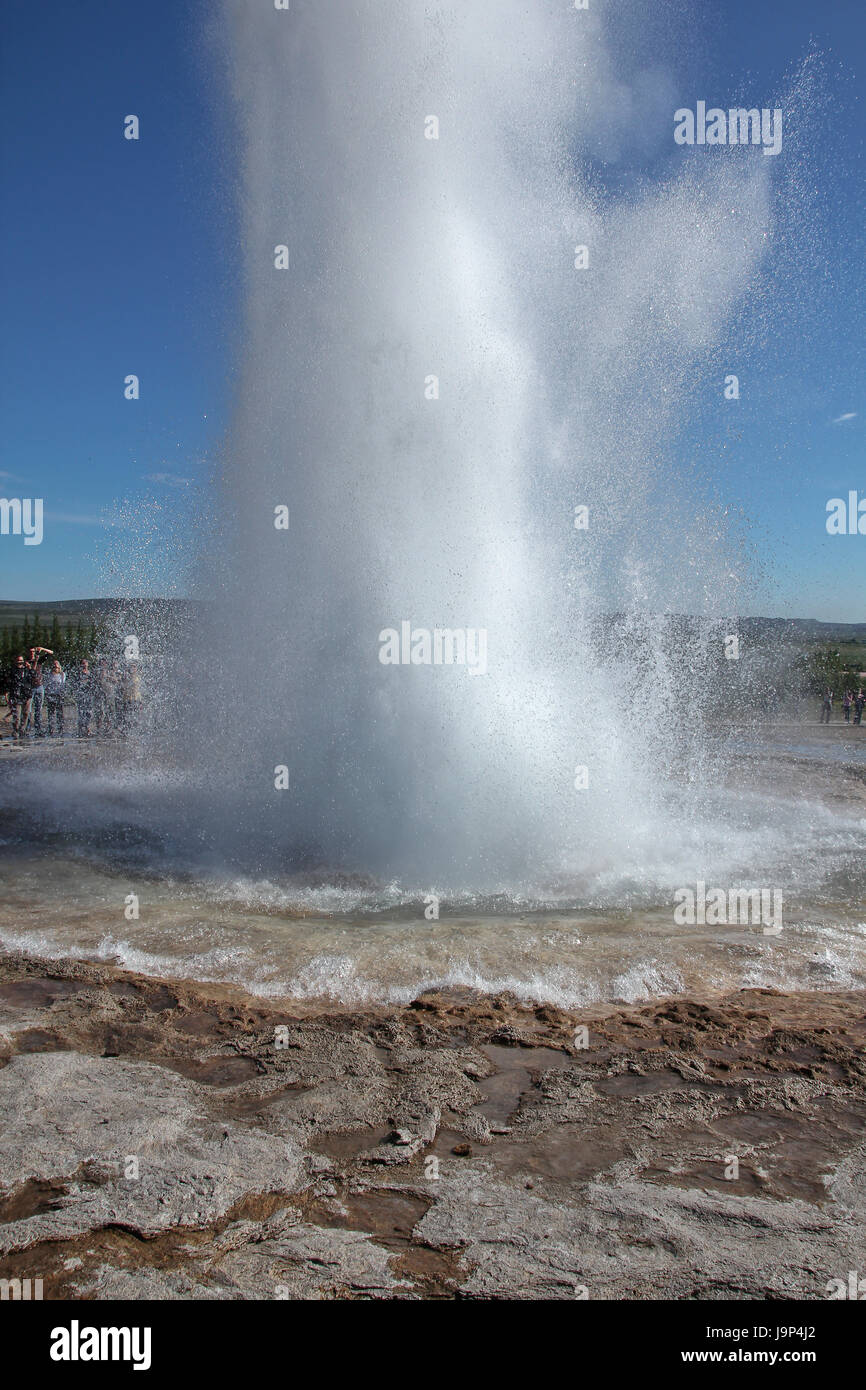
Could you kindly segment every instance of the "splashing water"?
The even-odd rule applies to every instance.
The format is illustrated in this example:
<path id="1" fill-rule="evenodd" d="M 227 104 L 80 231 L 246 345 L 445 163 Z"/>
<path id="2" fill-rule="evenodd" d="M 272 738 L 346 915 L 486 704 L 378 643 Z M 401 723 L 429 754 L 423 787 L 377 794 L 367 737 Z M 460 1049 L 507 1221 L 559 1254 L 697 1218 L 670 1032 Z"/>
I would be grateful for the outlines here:
<path id="1" fill-rule="evenodd" d="M 487 891 L 599 861 L 625 863 L 650 826 L 664 834 L 668 776 L 684 750 L 675 715 L 690 677 L 683 657 L 663 660 L 648 619 L 634 617 L 618 652 L 595 621 L 600 610 L 735 609 L 731 566 L 711 523 L 684 502 L 680 478 L 664 476 L 664 441 L 679 418 L 688 384 L 755 275 L 771 218 L 769 160 L 692 161 L 646 193 L 604 201 L 580 141 L 616 103 L 622 86 L 601 10 L 579 14 L 560 4 L 468 3 L 454 8 L 403 1 L 296 6 L 288 23 L 269 24 L 247 6 L 229 2 L 234 85 L 243 137 L 244 244 L 247 255 L 247 329 L 237 407 L 227 451 L 215 648 L 225 630 L 243 634 L 246 651 L 218 689 L 226 719 L 201 751 L 234 807 L 229 837 L 264 862 L 281 859 Z M 402 625 L 487 633 L 486 673 L 458 665 L 380 663 L 381 634 Z M 274 794 L 274 766 L 289 768 L 290 789 Z M 575 530 L 575 506 L 589 506 L 589 530 Z M 278 505 L 290 508 L 288 532 L 273 525 Z M 275 269 L 274 247 L 288 248 L 288 269 Z M 589 247 L 589 268 L 575 268 L 577 245 Z M 660 503 L 660 481 L 677 496 Z"/>

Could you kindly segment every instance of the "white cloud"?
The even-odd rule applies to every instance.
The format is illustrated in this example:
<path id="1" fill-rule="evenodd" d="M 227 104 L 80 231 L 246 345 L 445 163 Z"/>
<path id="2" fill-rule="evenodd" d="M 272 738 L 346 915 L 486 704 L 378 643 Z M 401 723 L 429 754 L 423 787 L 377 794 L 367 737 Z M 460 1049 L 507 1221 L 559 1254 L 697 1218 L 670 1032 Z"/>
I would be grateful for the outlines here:
<path id="1" fill-rule="evenodd" d="M 834 424 L 839 424 L 856 418 L 857 412 L 846 412 L 835 418 L 832 422 Z"/>

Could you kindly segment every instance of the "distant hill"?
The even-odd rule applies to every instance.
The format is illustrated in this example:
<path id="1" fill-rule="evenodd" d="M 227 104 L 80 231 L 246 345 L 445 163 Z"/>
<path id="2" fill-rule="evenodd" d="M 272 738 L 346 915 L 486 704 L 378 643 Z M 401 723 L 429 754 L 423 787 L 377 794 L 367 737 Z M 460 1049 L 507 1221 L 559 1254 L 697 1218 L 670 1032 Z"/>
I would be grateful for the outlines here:
<path id="1" fill-rule="evenodd" d="M 687 637 L 696 636 L 710 621 L 720 627 L 735 622 L 740 635 L 750 637 L 756 644 L 783 643 L 794 645 L 839 642 L 848 644 L 866 642 L 866 623 L 839 623 L 797 618 L 736 617 L 736 615 L 710 620 L 692 615 L 664 614 L 664 623 L 668 631 Z M 622 613 L 612 613 L 598 616 L 603 629 L 614 628 L 633 621 L 635 617 Z"/>
<path id="2" fill-rule="evenodd" d="M 50 623 L 56 613 L 61 629 L 77 626 L 80 620 L 83 624 L 99 623 L 119 614 L 146 613 L 151 618 L 179 621 L 195 613 L 202 605 L 201 601 L 176 598 L 88 598 L 50 601 L 0 600 L 0 630 L 18 626 L 37 613 L 41 623 Z M 812 644 L 817 643 L 866 643 L 866 623 L 838 623 L 807 619 L 750 617 L 736 619 L 739 632 L 760 643 Z M 679 628 L 685 636 L 698 631 L 706 620 L 683 614 L 666 614 L 665 621 L 675 633 Z M 598 616 L 603 629 L 627 621 L 627 614 L 611 613 Z"/>
<path id="3" fill-rule="evenodd" d="M 32 620 L 35 613 L 43 625 L 49 624 L 56 614 L 61 629 L 99 623 L 119 614 L 145 610 L 152 615 L 162 614 L 176 618 L 188 615 L 199 605 L 188 599 L 160 598 L 130 600 L 117 598 L 91 598 L 52 601 L 38 600 L 34 601 L 0 600 L 0 629 L 21 627 L 25 619 Z"/>
<path id="4" fill-rule="evenodd" d="M 811 619 L 759 618 L 738 619 L 740 629 L 759 637 L 766 636 L 779 639 L 831 642 L 866 642 L 866 623 L 847 624 L 827 622 Z"/>

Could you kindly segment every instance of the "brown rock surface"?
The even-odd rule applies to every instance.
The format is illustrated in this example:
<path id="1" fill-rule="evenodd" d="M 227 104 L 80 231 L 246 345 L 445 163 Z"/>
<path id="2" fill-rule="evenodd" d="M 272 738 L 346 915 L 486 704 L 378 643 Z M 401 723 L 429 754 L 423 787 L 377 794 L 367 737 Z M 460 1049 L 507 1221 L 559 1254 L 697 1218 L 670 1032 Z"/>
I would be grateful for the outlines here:
<path id="1" fill-rule="evenodd" d="M 0 1278 L 42 1277 L 47 1298 L 825 1298 L 827 1281 L 866 1266 L 866 1006 L 861 995 L 748 990 L 715 999 L 678 999 L 574 1013 L 460 992 L 431 993 L 405 1007 L 345 1011 L 260 1001 L 229 989 L 150 979 L 90 963 L 0 956 Z M 574 1046 L 578 1026 L 588 1027 L 588 1048 Z"/>

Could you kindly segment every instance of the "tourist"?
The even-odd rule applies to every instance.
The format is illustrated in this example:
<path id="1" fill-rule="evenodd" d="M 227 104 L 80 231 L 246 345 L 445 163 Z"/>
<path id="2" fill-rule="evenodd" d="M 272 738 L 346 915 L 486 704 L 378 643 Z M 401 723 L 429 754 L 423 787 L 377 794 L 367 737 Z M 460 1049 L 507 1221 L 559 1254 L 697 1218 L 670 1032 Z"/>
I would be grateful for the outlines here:
<path id="1" fill-rule="evenodd" d="M 122 699 L 121 727 L 124 733 L 134 732 L 137 728 L 139 723 L 141 706 L 141 686 L 139 664 L 135 661 L 129 661 L 123 671 L 120 684 Z"/>
<path id="2" fill-rule="evenodd" d="M 49 737 L 63 737 L 64 731 L 64 703 L 66 676 L 61 667 L 59 660 L 55 660 L 45 682 L 45 690 Z"/>
<path id="3" fill-rule="evenodd" d="M 115 727 L 118 732 L 123 732 L 125 717 L 125 701 L 124 697 L 125 671 L 113 660 L 110 664 L 110 670 L 114 691 L 113 718 Z"/>
<path id="4" fill-rule="evenodd" d="M 824 695 L 821 712 L 820 723 L 830 723 L 831 719 L 833 697 L 833 693 L 830 688 L 826 688 Z"/>
<path id="5" fill-rule="evenodd" d="M 30 707 L 34 737 L 40 738 L 45 736 L 42 717 L 45 692 L 42 663 L 39 655 L 53 655 L 53 650 L 38 646 L 34 646 L 29 649 L 29 657 L 28 666 L 30 670 L 32 683 L 31 703 Z"/>
<path id="6" fill-rule="evenodd" d="M 860 726 L 864 704 L 866 701 L 866 697 L 862 688 L 860 688 L 854 701 L 855 715 L 853 723 Z"/>
<path id="7" fill-rule="evenodd" d="M 843 698 L 842 705 L 844 714 L 845 722 L 850 724 L 851 710 L 853 703 L 853 697 L 851 692 L 847 690 L 846 691 Z"/>
<path id="8" fill-rule="evenodd" d="M 105 707 L 102 676 L 104 658 L 97 656 L 94 662 L 91 681 L 93 717 L 94 721 L 94 731 L 97 736 L 102 732 L 105 719 Z"/>
<path id="9" fill-rule="evenodd" d="M 91 721 L 93 713 L 94 682 L 92 673 L 87 659 L 82 659 L 75 684 L 75 690 L 77 709 L 77 732 L 79 738 L 91 737 Z"/>
<path id="10" fill-rule="evenodd" d="M 116 700 L 116 690 L 113 666 L 105 657 L 99 659 L 96 671 L 95 711 L 96 715 L 96 731 L 98 735 L 105 736 L 113 732 Z"/>
<path id="11" fill-rule="evenodd" d="M 19 655 L 16 659 L 9 676 L 7 698 L 11 717 L 12 735 L 13 740 L 23 741 L 28 726 L 31 708 L 32 682 L 32 673 L 23 655 Z"/>

